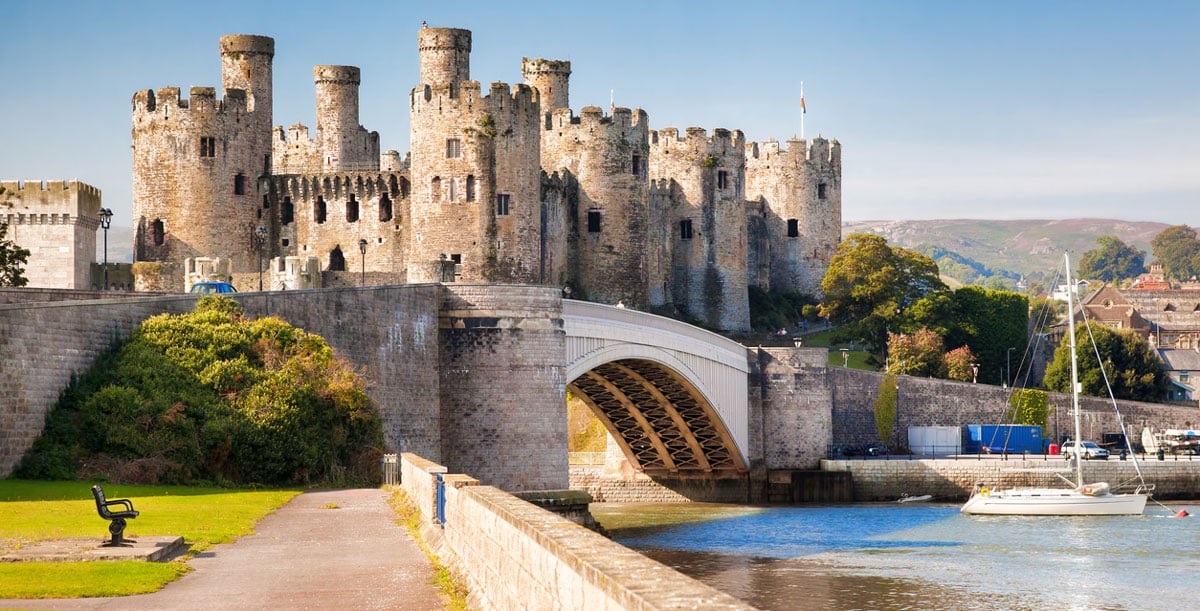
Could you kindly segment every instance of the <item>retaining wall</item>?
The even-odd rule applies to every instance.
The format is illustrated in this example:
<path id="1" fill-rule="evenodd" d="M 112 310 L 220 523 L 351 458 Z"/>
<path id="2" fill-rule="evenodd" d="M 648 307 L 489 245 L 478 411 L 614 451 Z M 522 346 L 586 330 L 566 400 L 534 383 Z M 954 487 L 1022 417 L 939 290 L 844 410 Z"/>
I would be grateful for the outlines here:
<path id="1" fill-rule="evenodd" d="M 465 475 L 445 475 L 445 525 L 432 525 L 436 507 L 430 496 L 439 466 L 409 453 L 401 455 L 404 491 L 415 501 L 422 514 L 423 532 L 434 541 L 437 553 L 450 561 L 469 585 L 469 607 L 481 609 L 616 609 L 639 610 L 694 608 L 713 609 L 753 609 L 742 602 L 622 546 L 575 523 L 490 486 L 478 486 L 476 481 Z"/>
<path id="2" fill-rule="evenodd" d="M 1030 486 L 1037 487 L 1057 487 L 1066 485 L 1052 472 L 1011 472 L 1023 469 L 1068 469 L 1067 461 L 1059 457 L 1015 458 L 984 457 L 979 459 L 861 460 L 823 460 L 821 466 L 825 471 L 850 472 L 853 478 L 853 500 L 857 502 L 893 501 L 906 494 L 913 495 L 932 494 L 936 500 L 966 500 L 976 483 L 993 487 Z M 1155 486 L 1154 497 L 1161 499 L 1194 499 L 1200 496 L 1200 460 L 1174 460 L 1170 458 L 1164 461 L 1150 460 L 1141 461 L 1140 465 L 1147 482 Z M 1128 486 L 1117 491 L 1132 491 L 1138 482 L 1134 462 L 1112 459 L 1105 461 L 1085 461 L 1084 476 L 1086 482 L 1104 481 L 1114 486 L 1128 481 Z M 1073 470 L 1062 474 L 1073 479 Z"/>

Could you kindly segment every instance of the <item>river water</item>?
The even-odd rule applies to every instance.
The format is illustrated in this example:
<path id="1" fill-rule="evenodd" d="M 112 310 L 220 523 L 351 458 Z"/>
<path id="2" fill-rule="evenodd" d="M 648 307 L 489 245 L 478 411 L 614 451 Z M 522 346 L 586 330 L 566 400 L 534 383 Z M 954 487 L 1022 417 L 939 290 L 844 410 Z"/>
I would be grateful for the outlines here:
<path id="1" fill-rule="evenodd" d="M 768 508 L 703 504 L 594 504 L 593 513 L 616 541 L 762 609 L 898 610 L 917 609 L 1046 609 L 1055 611 L 1105 609 L 1152 610 L 1195 609 L 1200 602 L 1200 515 L 1200 505 L 1183 505 L 1194 517 L 1176 519 L 1169 510 L 1150 504 L 1142 517 L 1014 517 L 961 515 L 957 504 L 896 503 Z"/>

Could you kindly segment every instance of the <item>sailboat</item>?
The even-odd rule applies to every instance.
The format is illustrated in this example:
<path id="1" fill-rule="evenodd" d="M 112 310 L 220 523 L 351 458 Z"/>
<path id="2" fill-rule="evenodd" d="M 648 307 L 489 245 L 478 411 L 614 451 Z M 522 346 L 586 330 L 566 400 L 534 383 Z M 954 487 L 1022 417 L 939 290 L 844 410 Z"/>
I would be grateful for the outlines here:
<path id="1" fill-rule="evenodd" d="M 1071 459 L 1074 466 L 1074 481 L 1056 472 L 1066 485 L 1059 487 L 1028 487 L 1001 489 L 977 488 L 960 511 L 966 514 L 989 515 L 1045 515 L 1072 516 L 1095 515 L 1142 515 L 1149 496 L 1144 487 L 1139 487 L 1134 493 L 1114 494 L 1109 484 L 1104 482 L 1084 484 L 1081 461 L 1077 455 Z M 1075 343 L 1074 305 L 1070 288 L 1066 291 L 1068 296 L 1068 314 L 1071 363 L 1072 403 L 1074 422 L 1074 440 L 1081 439 L 1078 372 Z M 1071 288 L 1069 255 L 1065 255 L 1067 286 Z"/>

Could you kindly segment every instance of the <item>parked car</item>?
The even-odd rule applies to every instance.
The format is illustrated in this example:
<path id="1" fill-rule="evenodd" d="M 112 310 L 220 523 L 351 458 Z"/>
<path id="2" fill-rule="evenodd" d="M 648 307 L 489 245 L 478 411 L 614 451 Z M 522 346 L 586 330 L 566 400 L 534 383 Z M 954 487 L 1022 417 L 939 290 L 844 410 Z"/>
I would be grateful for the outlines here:
<path id="1" fill-rule="evenodd" d="M 1068 459 L 1077 452 L 1086 460 L 1093 459 L 1106 460 L 1109 456 L 1109 452 L 1095 443 L 1090 441 L 1084 441 L 1079 444 L 1079 449 L 1077 450 L 1075 441 L 1067 441 L 1062 446 L 1060 451 L 1064 457 Z"/>
<path id="2" fill-rule="evenodd" d="M 194 294 L 221 294 L 236 293 L 237 291 L 230 283 L 224 282 L 200 282 L 195 284 L 191 287 L 190 292 Z"/>

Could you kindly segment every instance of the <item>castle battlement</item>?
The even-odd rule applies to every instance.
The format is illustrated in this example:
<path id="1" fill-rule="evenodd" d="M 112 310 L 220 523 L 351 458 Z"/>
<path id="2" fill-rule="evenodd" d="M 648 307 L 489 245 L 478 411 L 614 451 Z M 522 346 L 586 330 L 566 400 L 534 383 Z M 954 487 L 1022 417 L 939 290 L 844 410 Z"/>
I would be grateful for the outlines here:
<path id="1" fill-rule="evenodd" d="M 689 127 L 681 137 L 677 128 L 667 128 L 649 131 L 650 147 L 668 155 L 672 151 L 687 151 L 693 154 L 706 154 L 716 156 L 726 156 L 743 150 L 745 146 L 745 138 L 742 131 L 719 128 L 714 129 L 710 137 L 706 128 L 696 127 Z"/>
<path id="2" fill-rule="evenodd" d="M 746 144 L 746 159 L 748 165 L 769 165 L 773 163 L 781 163 L 787 166 L 797 167 L 809 164 L 823 166 L 840 163 L 841 157 L 840 144 L 835 140 L 828 140 L 818 136 L 810 141 L 798 138 L 790 138 L 784 147 L 776 139 L 768 139 L 761 142 L 751 142 Z"/>
<path id="3" fill-rule="evenodd" d="M 487 112 L 497 115 L 512 113 L 512 108 L 537 109 L 539 100 L 537 90 L 523 83 L 512 85 L 502 82 L 492 82 L 486 96 L 482 95 L 481 83 L 477 81 L 463 81 L 455 85 L 424 85 L 412 89 L 412 104 L 414 113 L 419 113 L 426 109 L 432 109 L 441 114 L 444 106 L 453 105 L 472 107 L 479 105 Z"/>
<path id="4" fill-rule="evenodd" d="M 602 108 L 595 106 L 588 106 L 581 109 L 579 115 L 575 115 L 571 109 L 565 108 L 556 109 L 550 113 L 551 117 L 546 127 L 547 131 L 566 131 L 570 130 L 574 132 L 586 130 L 590 136 L 598 129 L 608 132 L 622 133 L 634 128 L 646 130 L 648 125 L 648 114 L 642 109 L 633 110 L 622 107 L 614 108 L 611 115 L 605 115 Z"/>
<path id="5" fill-rule="evenodd" d="M 58 192 L 65 191 L 89 197 L 99 198 L 102 190 L 91 185 L 75 180 L 24 180 L 22 181 L 0 181 L 0 185 L 9 196 L 27 191 Z"/>
<path id="6" fill-rule="evenodd" d="M 319 65 L 314 67 L 314 83 L 321 83 L 344 84 L 356 85 L 361 84 L 361 72 L 360 68 L 353 66 L 329 65 Z"/>
<path id="7" fill-rule="evenodd" d="M 157 90 L 140 90 L 133 97 L 133 110 L 135 117 L 140 114 L 145 115 L 153 113 L 169 117 L 176 111 L 188 111 L 204 113 L 220 113 L 227 114 L 247 112 L 247 100 L 246 91 L 239 89 L 228 89 L 223 99 L 217 100 L 215 87 L 190 87 L 188 98 L 181 97 L 179 87 L 164 87 Z"/>
<path id="8" fill-rule="evenodd" d="M 274 175 L 269 178 L 273 191 L 281 197 L 289 197 L 297 201 L 310 201 L 319 196 L 329 201 L 336 201 L 348 198 L 352 194 L 360 201 L 387 193 L 392 200 L 407 198 L 410 192 L 408 171 L 387 172 L 374 171 L 309 174 Z"/>

